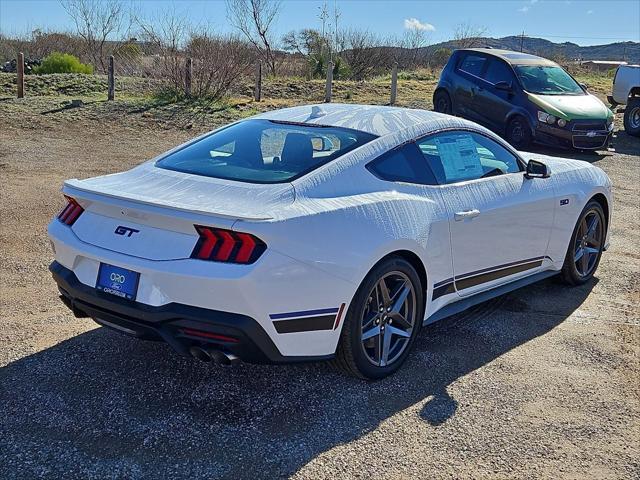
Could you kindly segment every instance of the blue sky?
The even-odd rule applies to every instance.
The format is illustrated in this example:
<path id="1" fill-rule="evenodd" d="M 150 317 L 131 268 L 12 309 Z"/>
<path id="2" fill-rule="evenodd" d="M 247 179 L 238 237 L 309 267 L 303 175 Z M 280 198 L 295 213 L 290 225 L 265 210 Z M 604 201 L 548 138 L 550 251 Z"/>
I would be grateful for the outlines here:
<path id="1" fill-rule="evenodd" d="M 450 39 L 456 25 L 464 22 L 486 27 L 488 35 L 496 37 L 524 33 L 528 35 L 543 37 L 557 42 L 570 41 L 582 45 L 600 44 L 626 40 L 640 41 L 640 0 L 519 0 L 415 1 L 327 0 L 328 6 L 332 9 L 335 1 L 341 14 L 338 22 L 341 27 L 365 28 L 385 35 L 401 35 L 408 27 L 428 30 L 432 43 Z M 72 30 L 72 23 L 57 0 L 0 0 L 0 31 L 6 34 L 23 34 L 37 28 L 63 30 Z M 140 14 L 152 16 L 171 8 L 186 16 L 195 24 L 208 26 L 214 30 L 225 32 L 230 30 L 226 22 L 224 1 L 211 0 L 159 0 L 127 0 Z M 323 0 L 284 0 L 277 26 L 278 34 L 306 27 L 319 27 L 318 12 Z"/>

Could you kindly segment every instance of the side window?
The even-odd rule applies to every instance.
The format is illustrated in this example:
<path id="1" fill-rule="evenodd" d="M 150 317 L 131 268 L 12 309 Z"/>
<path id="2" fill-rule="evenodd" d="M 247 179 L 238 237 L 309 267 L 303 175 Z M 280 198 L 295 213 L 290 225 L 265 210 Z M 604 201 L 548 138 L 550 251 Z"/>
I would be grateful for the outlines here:
<path id="1" fill-rule="evenodd" d="M 380 179 L 388 181 L 433 185 L 438 183 L 434 175 L 424 161 L 423 157 L 420 153 L 415 144 L 411 143 L 387 152 L 380 157 L 366 165 L 367 169 Z"/>
<path id="2" fill-rule="evenodd" d="M 485 136 L 471 132 L 461 131 L 455 131 L 429 136 L 417 142 L 419 148 L 440 184 L 447 184 L 522 171 L 521 167 L 514 155 L 496 142 Z"/>
<path id="3" fill-rule="evenodd" d="M 459 66 L 459 70 L 480 77 L 487 58 L 483 56 L 479 55 L 471 54 L 467 54 L 462 60 Z"/>
<path id="4" fill-rule="evenodd" d="M 511 68 L 507 64 L 500 60 L 496 59 L 492 59 L 489 64 L 486 72 L 484 76 L 485 80 L 493 84 L 495 84 L 501 81 L 509 82 L 513 82 L 513 74 Z"/>

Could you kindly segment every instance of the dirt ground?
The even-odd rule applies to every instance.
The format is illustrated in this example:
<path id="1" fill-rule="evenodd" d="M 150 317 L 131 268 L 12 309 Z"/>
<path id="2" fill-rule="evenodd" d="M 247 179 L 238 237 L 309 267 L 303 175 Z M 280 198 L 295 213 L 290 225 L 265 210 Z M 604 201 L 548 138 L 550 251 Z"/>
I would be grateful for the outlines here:
<path id="1" fill-rule="evenodd" d="M 16 100 L 0 100 L 0 286 L 0 478 L 30 478 L 326 478 L 640 478 L 640 141 L 618 133 L 614 152 L 581 155 L 567 151 L 554 154 L 578 156 L 603 168 L 613 180 L 615 197 L 611 249 L 605 253 L 595 279 L 584 287 L 568 288 L 551 279 L 491 301 L 424 329 L 407 364 L 395 375 L 377 383 L 367 383 L 342 376 L 325 364 L 217 367 L 177 356 L 166 345 L 135 340 L 73 317 L 57 298 L 57 292 L 47 268 L 52 258 L 45 225 L 63 204 L 59 190 L 63 179 L 116 172 L 141 162 L 196 134 L 198 128 L 178 129 L 131 111 L 122 116 L 74 115 L 65 110 L 56 111 L 57 100 L 32 98 L 18 104 Z"/>

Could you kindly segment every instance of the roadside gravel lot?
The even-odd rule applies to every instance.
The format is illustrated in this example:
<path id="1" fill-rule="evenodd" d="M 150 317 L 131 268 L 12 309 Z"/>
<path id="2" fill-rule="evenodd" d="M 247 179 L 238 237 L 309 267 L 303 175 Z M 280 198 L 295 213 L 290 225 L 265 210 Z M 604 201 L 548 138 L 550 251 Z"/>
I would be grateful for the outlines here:
<path id="1" fill-rule="evenodd" d="M 165 345 L 138 341 L 96 326 L 90 320 L 76 320 L 60 302 L 47 268 L 51 258 L 45 225 L 63 204 L 59 189 L 64 178 L 91 176 L 127 168 L 197 134 L 192 130 L 146 127 L 119 118 L 104 123 L 92 118 L 68 120 L 62 115 L 16 117 L 5 114 L 13 100 L 0 102 L 0 248 L 0 478 L 295 478 L 617 478 L 640 478 L 640 141 L 619 133 L 615 151 L 581 156 L 603 168 L 613 179 L 615 200 L 612 245 L 603 258 L 595 280 L 573 290 L 549 280 L 486 303 L 423 330 L 408 364 L 395 376 L 373 384 L 341 376 L 326 365 L 216 367 L 177 356 Z"/>

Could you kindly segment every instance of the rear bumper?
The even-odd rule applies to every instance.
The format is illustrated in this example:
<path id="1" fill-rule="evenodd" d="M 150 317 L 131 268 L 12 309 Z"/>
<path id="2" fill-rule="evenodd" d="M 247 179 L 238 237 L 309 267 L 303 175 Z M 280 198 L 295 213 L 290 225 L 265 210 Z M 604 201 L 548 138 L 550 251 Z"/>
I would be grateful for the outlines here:
<path id="1" fill-rule="evenodd" d="M 189 355 L 189 349 L 195 346 L 220 350 L 234 355 L 247 362 L 254 363 L 288 363 L 331 359 L 334 355 L 312 356 L 282 356 L 269 336 L 257 321 L 251 317 L 239 314 L 213 310 L 175 303 L 171 303 L 160 306 L 153 306 L 113 296 L 90 287 L 80 282 L 74 273 L 59 263 L 54 261 L 50 266 L 50 270 L 61 294 L 62 301 L 79 317 L 91 317 L 99 324 L 142 339 L 164 341 L 180 354 Z"/>

